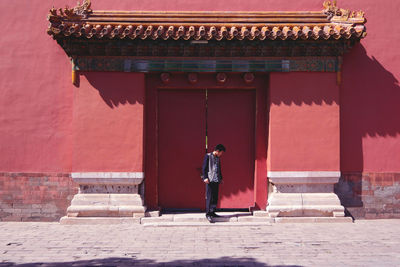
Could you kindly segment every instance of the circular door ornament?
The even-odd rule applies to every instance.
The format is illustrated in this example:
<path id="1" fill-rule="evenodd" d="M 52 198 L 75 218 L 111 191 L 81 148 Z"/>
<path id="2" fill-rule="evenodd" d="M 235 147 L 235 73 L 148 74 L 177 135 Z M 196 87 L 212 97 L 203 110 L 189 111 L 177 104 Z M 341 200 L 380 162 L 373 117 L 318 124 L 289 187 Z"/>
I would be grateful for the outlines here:
<path id="1" fill-rule="evenodd" d="M 217 73 L 217 74 L 216 78 L 217 82 L 221 84 L 226 82 L 227 78 L 227 74 L 225 73 Z"/>

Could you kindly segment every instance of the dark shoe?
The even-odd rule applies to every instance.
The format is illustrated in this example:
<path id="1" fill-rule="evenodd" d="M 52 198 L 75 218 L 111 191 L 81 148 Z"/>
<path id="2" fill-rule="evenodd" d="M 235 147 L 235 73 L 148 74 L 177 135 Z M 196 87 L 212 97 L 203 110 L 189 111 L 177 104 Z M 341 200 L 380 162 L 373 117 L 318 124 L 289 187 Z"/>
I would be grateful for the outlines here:
<path id="1" fill-rule="evenodd" d="M 221 217 L 221 216 L 215 213 L 216 212 L 211 212 L 211 216 L 216 217 Z"/>
<path id="2" fill-rule="evenodd" d="M 206 214 L 206 216 L 207 220 L 211 223 L 214 223 L 212 216 L 210 214 Z"/>

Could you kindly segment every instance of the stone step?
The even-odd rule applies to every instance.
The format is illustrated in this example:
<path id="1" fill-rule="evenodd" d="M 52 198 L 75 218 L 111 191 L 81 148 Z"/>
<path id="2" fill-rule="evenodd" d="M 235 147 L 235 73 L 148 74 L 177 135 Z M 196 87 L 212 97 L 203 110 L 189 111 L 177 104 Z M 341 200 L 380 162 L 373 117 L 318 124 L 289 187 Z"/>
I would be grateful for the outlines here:
<path id="1" fill-rule="evenodd" d="M 207 221 L 174 221 L 169 218 L 163 217 L 156 218 L 159 220 L 142 220 L 145 219 L 149 219 L 150 217 L 139 218 L 127 217 L 69 217 L 65 216 L 60 219 L 60 224 L 111 224 L 120 224 L 124 223 L 129 224 L 141 224 L 144 226 L 163 227 L 178 226 L 242 226 L 271 225 L 274 223 L 349 223 L 353 222 L 352 217 L 278 217 L 274 219 L 270 218 L 262 220 L 255 218 L 243 217 L 243 219 L 236 221 L 217 221 L 214 223 L 210 223 Z"/>
<path id="2" fill-rule="evenodd" d="M 274 219 L 275 223 L 352 223 L 354 220 L 350 217 L 275 217 Z"/>
<path id="3" fill-rule="evenodd" d="M 223 226 L 221 227 L 234 226 L 270 226 L 273 224 L 269 222 L 221 222 L 211 223 L 207 221 L 208 222 L 179 222 L 171 221 L 169 222 L 147 222 L 142 225 L 145 227 L 178 227 L 176 226 L 183 227 L 216 227 Z"/>
<path id="4" fill-rule="evenodd" d="M 115 224 L 126 223 L 141 224 L 147 226 L 205 226 L 209 225 L 228 226 L 232 225 L 236 226 L 245 225 L 270 225 L 273 223 L 348 223 L 353 222 L 352 217 L 277 217 L 273 218 L 268 216 L 268 214 L 264 212 L 260 212 L 252 214 L 251 212 L 217 212 L 221 217 L 214 218 L 214 223 L 210 223 L 206 218 L 204 213 L 165 213 L 160 216 L 140 217 L 142 216 L 134 217 L 129 216 L 125 217 L 71 217 L 65 216 L 60 219 L 60 224 Z M 149 215 L 151 213 L 145 213 Z"/>
<path id="5" fill-rule="evenodd" d="M 143 206 L 143 200 L 139 194 L 97 194 L 94 193 L 90 194 L 76 194 L 71 202 L 71 206 L 80 205 L 126 205 Z"/>
<path id="6" fill-rule="evenodd" d="M 167 213 L 162 215 L 158 217 L 145 217 L 141 218 L 141 224 L 147 224 L 168 223 L 166 224 L 175 223 L 203 223 L 207 225 L 209 223 L 205 216 L 205 213 Z M 217 217 L 213 218 L 214 222 L 227 224 L 225 223 L 269 223 L 274 222 L 272 218 L 265 216 L 253 216 L 251 212 L 218 212 L 216 213 L 222 217 Z"/>
<path id="7" fill-rule="evenodd" d="M 253 214 L 249 212 L 218 212 L 216 213 L 222 216 L 214 218 L 214 222 L 220 225 L 224 225 L 250 223 L 256 224 L 283 223 L 338 223 L 348 223 L 353 221 L 351 217 L 278 217 L 272 218 L 268 216 L 268 213 L 264 212 L 256 212 Z M 168 226 L 173 225 L 189 225 L 211 225 L 206 218 L 204 213 L 169 213 L 154 217 L 142 217 L 140 224 L 158 226 L 164 225 Z"/>
<path id="8" fill-rule="evenodd" d="M 68 225 L 76 224 L 80 225 L 80 224 L 84 225 L 89 224 L 87 225 L 104 224 L 140 224 L 140 218 L 128 217 L 69 217 L 65 216 L 60 219 L 60 224 L 70 224 Z"/>
<path id="9" fill-rule="evenodd" d="M 130 217 L 140 217 L 144 216 L 146 208 L 145 206 L 119 205 L 121 206 L 107 205 L 72 205 L 67 208 L 67 214 L 75 214 L 76 217 Z"/>

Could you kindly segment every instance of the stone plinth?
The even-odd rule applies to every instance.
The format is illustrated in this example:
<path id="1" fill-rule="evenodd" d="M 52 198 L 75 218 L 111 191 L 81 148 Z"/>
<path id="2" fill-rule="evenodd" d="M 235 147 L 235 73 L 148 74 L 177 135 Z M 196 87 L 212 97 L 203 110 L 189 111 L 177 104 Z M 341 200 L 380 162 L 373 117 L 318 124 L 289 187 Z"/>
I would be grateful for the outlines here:
<path id="1" fill-rule="evenodd" d="M 270 217 L 344 217 L 344 207 L 342 206 L 338 197 L 334 192 L 334 184 L 338 182 L 340 177 L 340 172 L 330 171 L 300 172 L 282 171 L 268 171 L 269 182 L 272 184 L 272 193 L 269 194 L 267 210 Z"/>
<path id="2" fill-rule="evenodd" d="M 97 218 L 112 217 L 122 217 L 139 218 L 145 216 L 146 207 L 144 205 L 142 197 L 139 191 L 139 186 L 142 182 L 144 178 L 143 173 L 139 172 L 86 172 L 84 173 L 72 173 L 71 175 L 74 181 L 79 184 L 79 191 L 73 198 L 70 205 L 67 209 L 67 215 L 60 219 L 60 223 L 68 224 L 71 221 L 79 221 L 78 217 L 85 217 L 86 220 L 89 217 Z"/>

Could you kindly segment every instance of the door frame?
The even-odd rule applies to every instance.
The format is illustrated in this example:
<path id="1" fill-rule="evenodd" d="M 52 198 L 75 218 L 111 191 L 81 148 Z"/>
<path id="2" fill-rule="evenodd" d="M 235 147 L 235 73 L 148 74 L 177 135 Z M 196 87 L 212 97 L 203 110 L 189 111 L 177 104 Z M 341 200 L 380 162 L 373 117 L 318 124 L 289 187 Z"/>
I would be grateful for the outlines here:
<path id="1" fill-rule="evenodd" d="M 226 79 L 223 83 L 218 79 L 222 76 L 215 73 L 189 73 L 173 72 L 171 73 L 146 73 L 145 115 L 144 116 L 145 123 L 144 132 L 144 169 L 145 177 L 144 181 L 145 197 L 145 204 L 149 210 L 161 210 L 159 203 L 158 146 L 158 91 L 171 89 L 176 90 L 222 89 L 255 90 L 255 120 L 254 157 L 255 161 L 254 168 L 254 189 L 254 205 L 248 208 L 251 210 L 265 210 L 267 204 L 268 192 L 267 169 L 268 126 L 269 110 L 267 98 L 268 97 L 269 75 L 267 72 L 257 73 L 253 73 L 254 78 L 249 82 L 247 73 L 224 73 Z M 192 81 L 195 76 L 195 82 Z"/>

